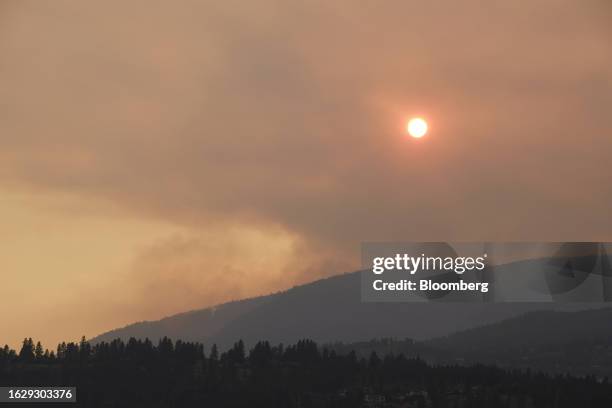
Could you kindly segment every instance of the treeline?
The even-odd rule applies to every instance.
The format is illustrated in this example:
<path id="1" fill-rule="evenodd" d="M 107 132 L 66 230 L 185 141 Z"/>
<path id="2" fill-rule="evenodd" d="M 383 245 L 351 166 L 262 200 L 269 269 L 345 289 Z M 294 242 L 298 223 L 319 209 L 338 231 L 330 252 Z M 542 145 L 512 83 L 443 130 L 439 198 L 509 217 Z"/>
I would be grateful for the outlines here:
<path id="1" fill-rule="evenodd" d="M 285 347 L 262 341 L 247 351 L 242 340 L 221 354 L 214 344 L 208 351 L 202 344 L 164 339 L 155 344 L 148 340 L 131 339 L 126 343 L 120 340 L 91 345 L 84 338 L 79 342 L 62 343 L 54 350 L 45 350 L 41 344 L 25 338 L 19 353 L 6 346 L 0 350 L 0 386 L 77 386 L 78 407 L 277 407 L 281 408 L 306 407 L 490 407 L 612 407 L 612 386 L 606 380 L 589 377 L 553 376 L 525 371 L 514 371 L 479 365 L 469 367 L 449 366 L 430 366 L 418 357 L 408 358 L 401 354 L 387 354 L 383 358 L 374 352 L 367 357 L 359 357 L 354 350 L 340 353 L 306 339 Z"/>

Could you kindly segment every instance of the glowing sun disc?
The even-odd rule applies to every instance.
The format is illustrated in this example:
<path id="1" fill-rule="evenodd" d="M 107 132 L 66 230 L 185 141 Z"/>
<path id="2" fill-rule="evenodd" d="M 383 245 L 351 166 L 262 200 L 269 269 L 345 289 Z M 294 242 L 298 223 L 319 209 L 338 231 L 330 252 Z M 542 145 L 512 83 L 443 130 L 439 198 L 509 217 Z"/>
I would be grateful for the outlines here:
<path id="1" fill-rule="evenodd" d="M 428 127 L 427 123 L 424 119 L 416 117 L 411 119 L 407 124 L 406 128 L 409 135 L 415 138 L 420 138 L 424 136 L 428 131 Z"/>

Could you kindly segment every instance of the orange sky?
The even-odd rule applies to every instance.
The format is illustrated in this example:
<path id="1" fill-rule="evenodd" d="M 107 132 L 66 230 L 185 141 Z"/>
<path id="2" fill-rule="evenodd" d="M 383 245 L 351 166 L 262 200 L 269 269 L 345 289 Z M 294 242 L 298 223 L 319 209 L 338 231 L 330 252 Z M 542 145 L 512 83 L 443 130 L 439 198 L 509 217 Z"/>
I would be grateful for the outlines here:
<path id="1" fill-rule="evenodd" d="M 93 4 L 76 1 L 5 1 L 0 4 L 0 273 L 1 343 L 17 344 L 24 336 L 36 337 L 52 347 L 58 341 L 93 335 L 121 325 L 276 290 L 357 267 L 360 242 L 368 240 L 612 240 L 610 154 L 612 150 L 612 6 L 606 0 L 544 0 L 536 2 L 478 1 L 294 2 L 264 0 L 256 2 L 185 2 L 111 1 Z M 404 136 L 405 119 L 424 114 L 431 126 L 429 135 L 417 143 Z"/>

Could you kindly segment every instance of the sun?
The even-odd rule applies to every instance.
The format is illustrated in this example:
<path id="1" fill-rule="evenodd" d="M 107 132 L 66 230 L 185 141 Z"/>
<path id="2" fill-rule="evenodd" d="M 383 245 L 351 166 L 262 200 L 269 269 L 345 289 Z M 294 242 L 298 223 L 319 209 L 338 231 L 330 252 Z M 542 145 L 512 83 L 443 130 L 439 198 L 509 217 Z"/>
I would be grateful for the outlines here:
<path id="1" fill-rule="evenodd" d="M 426 135 L 428 130 L 428 125 L 424 118 L 416 117 L 409 120 L 406 127 L 408 134 L 414 138 L 420 138 Z"/>

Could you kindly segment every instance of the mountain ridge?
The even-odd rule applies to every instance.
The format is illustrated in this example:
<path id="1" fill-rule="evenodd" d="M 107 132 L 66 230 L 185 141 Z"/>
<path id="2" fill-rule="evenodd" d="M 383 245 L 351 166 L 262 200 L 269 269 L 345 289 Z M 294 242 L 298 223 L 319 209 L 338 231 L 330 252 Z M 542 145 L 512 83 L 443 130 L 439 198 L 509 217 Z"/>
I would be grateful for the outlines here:
<path id="1" fill-rule="evenodd" d="M 309 338 L 322 343 L 366 341 L 376 338 L 411 338 L 417 340 L 428 340 L 516 316 L 529 311 L 557 309 L 575 310 L 585 308 L 579 305 L 546 303 L 450 303 L 440 302 L 374 303 L 362 302 L 360 292 L 360 271 L 333 276 L 293 287 L 287 290 L 263 296 L 230 302 L 216 306 L 178 314 L 155 321 L 139 322 L 103 333 L 93 338 L 91 342 L 109 341 L 115 338 L 126 340 L 131 337 L 146 338 L 155 341 L 165 336 L 186 341 L 197 341 L 209 344 L 216 343 L 222 348 L 229 347 L 240 338 L 249 346 L 260 340 L 267 340 L 273 343 L 291 343 L 303 338 Z"/>

